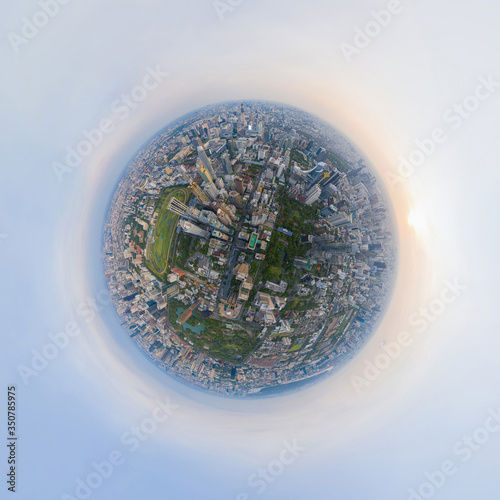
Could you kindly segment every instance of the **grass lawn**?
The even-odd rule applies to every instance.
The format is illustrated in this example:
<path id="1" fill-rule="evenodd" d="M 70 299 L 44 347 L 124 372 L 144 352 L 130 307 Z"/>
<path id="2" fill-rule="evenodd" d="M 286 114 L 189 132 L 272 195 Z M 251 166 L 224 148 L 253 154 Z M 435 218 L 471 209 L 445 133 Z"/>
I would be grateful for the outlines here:
<path id="1" fill-rule="evenodd" d="M 260 341 L 257 337 L 249 335 L 246 331 L 239 329 L 238 324 L 233 324 L 233 330 L 226 327 L 226 323 L 221 321 L 210 318 L 202 318 L 199 311 L 195 311 L 192 316 L 188 321 L 187 327 L 181 329 L 175 322 L 177 315 L 177 309 L 184 310 L 187 308 L 180 302 L 174 299 L 172 299 L 170 309 L 170 325 L 183 340 L 192 342 L 197 349 L 219 360 L 237 364 L 241 363 L 255 348 Z M 197 332 L 192 331 L 201 323 L 205 328 Z M 206 345 L 209 349 L 204 349 Z"/>
<path id="2" fill-rule="evenodd" d="M 190 194 L 186 188 L 174 188 L 168 190 L 164 195 L 158 218 L 153 232 L 154 240 L 151 250 L 151 256 L 150 263 L 155 270 L 160 274 L 166 272 L 167 261 L 170 256 L 170 252 L 173 244 L 173 237 L 179 218 L 179 216 L 168 210 L 168 204 L 173 197 L 184 203 L 188 201 Z"/>

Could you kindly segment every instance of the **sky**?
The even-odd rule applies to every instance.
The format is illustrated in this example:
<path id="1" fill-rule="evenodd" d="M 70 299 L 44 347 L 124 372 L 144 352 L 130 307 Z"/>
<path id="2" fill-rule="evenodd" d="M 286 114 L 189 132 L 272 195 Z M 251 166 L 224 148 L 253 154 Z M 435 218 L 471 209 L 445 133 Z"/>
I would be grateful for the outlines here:
<path id="1" fill-rule="evenodd" d="M 0 82 L 0 184 L 1 374 L 4 387 L 17 386 L 17 499 L 91 499 L 315 500 L 498 499 L 497 469 L 500 437 L 494 417 L 500 409 L 497 265 L 497 188 L 499 179 L 497 136 L 500 101 L 499 36 L 495 2 L 487 0 L 477 7 L 465 1 L 351 1 L 279 2 L 275 0 L 103 1 L 24 1 L 2 6 L 0 54 L 4 65 Z M 261 98 L 293 105 L 327 120 L 359 146 L 384 182 L 395 214 L 399 252 L 399 269 L 393 299 L 377 332 L 357 357 L 341 371 L 316 386 L 285 396 L 265 400 L 233 401 L 197 392 L 172 380 L 151 364 L 122 331 L 119 320 L 105 298 L 93 306 L 89 299 L 105 296 L 100 256 L 101 231 L 110 199 L 127 163 L 149 138 L 177 117 L 213 102 Z M 78 166 L 58 176 L 53 163 L 64 163 L 66 153 L 108 117 L 115 126 Z M 144 99 L 116 111 L 123 98 L 149 74 L 155 73 L 158 85 Z M 385 346 L 396 346 L 397 355 L 381 368 Z M 47 347 L 56 338 L 67 338 L 55 351 Z M 36 357 L 41 351 L 50 354 L 46 365 Z M 6 429 L 6 402 L 0 424 Z M 150 430 L 134 438 L 134 428 Z M 41 3 L 52 14 L 43 17 Z M 6 449 L 2 469 L 8 471 Z"/>

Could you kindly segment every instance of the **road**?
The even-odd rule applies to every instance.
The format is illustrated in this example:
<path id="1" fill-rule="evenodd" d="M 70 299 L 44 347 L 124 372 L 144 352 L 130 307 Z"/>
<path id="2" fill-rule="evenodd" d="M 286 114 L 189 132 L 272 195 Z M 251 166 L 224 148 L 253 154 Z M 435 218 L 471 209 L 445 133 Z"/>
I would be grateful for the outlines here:
<path id="1" fill-rule="evenodd" d="M 248 213 L 248 207 L 255 191 L 259 184 L 265 168 L 263 167 L 259 176 L 255 183 L 249 199 L 244 208 L 244 210 L 237 227 L 235 230 L 233 241 L 230 248 L 228 260 L 217 298 L 215 309 L 217 312 L 219 303 L 221 298 L 227 299 L 232 278 L 232 272 L 235 266 L 239 255 L 239 251 L 236 251 L 236 244 L 238 237 L 240 231 Z"/>

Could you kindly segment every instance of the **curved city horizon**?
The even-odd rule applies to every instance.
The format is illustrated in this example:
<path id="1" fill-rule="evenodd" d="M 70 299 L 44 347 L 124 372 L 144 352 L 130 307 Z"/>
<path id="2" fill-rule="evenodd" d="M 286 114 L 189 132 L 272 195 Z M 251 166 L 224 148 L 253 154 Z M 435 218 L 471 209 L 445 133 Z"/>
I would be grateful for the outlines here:
<path id="1" fill-rule="evenodd" d="M 391 208 L 382 187 L 357 147 L 330 125 L 308 113 L 287 105 L 264 101 L 232 102 L 207 106 L 175 120 L 141 148 L 120 181 L 111 205 L 104 234 L 104 263 L 112 300 L 131 338 L 161 369 L 191 386 L 220 395 L 234 397 L 275 395 L 305 386 L 339 369 L 361 349 L 379 324 L 391 293 L 397 258 Z"/>

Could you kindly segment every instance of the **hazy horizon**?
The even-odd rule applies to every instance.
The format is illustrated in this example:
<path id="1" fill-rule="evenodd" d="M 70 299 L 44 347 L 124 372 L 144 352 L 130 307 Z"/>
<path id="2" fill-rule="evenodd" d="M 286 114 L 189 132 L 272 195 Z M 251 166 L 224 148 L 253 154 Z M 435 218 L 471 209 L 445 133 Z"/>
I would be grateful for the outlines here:
<path id="1" fill-rule="evenodd" d="M 497 52 L 500 44 L 493 1 L 474 9 L 466 2 L 399 2 L 400 10 L 349 62 L 342 49 L 390 2 L 279 2 L 275 0 L 228 1 L 222 20 L 212 1 L 144 0 L 69 2 L 16 53 L 7 35 L 21 32 L 24 17 L 31 19 L 41 8 L 36 0 L 3 6 L 1 53 L 5 70 L 0 85 L 3 106 L 0 199 L 0 246 L 2 290 L 2 373 L 5 386 L 18 386 L 18 499 L 74 499 L 78 478 L 85 478 L 116 449 L 126 460 L 89 495 L 91 500 L 154 498 L 221 500 L 302 500 L 407 500 L 448 460 L 457 468 L 430 497 L 443 500 L 498 499 L 497 467 L 500 437 L 491 431 L 486 437 L 478 431 L 500 404 L 498 389 L 497 285 L 496 187 L 500 179 L 496 133 L 500 103 Z M 342 370 L 310 388 L 277 398 L 235 401 L 196 392 L 170 379 L 149 362 L 127 338 L 112 308 L 103 304 L 97 312 L 87 301 L 105 288 L 100 262 L 102 227 L 110 198 L 129 160 L 165 123 L 212 102 L 251 99 L 277 101 L 304 109 L 331 124 L 358 147 L 383 180 L 394 211 L 398 237 L 399 268 L 392 299 L 377 331 L 360 354 Z M 66 150 L 107 117 L 117 126 L 78 166 L 58 180 L 51 165 L 64 160 Z M 143 81 L 148 69 L 158 67 L 169 75 L 124 117 L 113 111 L 113 103 Z M 53 335 L 75 325 L 80 331 L 24 384 L 18 367 L 32 368 L 34 351 L 41 352 Z M 301 451 L 261 493 L 248 482 L 262 468 L 267 469 L 295 439 Z M 129 430 L 150 418 L 167 398 L 178 407 L 133 452 Z M 406 331 L 413 340 L 389 366 L 368 380 L 365 373 L 385 346 L 395 341 Z M 476 433 L 484 442 L 466 458 L 461 440 Z M 94 311 L 93 318 L 80 314 L 82 304 Z M 369 381 L 360 390 L 358 376 Z"/>

